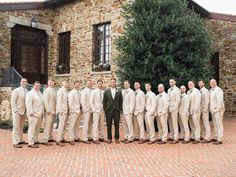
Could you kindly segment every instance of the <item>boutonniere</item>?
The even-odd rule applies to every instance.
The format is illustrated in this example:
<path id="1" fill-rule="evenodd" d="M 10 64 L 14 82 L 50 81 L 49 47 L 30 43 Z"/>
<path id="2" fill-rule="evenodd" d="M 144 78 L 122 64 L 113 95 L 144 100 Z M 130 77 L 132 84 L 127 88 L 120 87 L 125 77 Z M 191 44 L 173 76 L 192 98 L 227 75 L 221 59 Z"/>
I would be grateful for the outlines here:
<path id="1" fill-rule="evenodd" d="M 192 93 L 194 91 L 191 89 L 190 88 L 189 93 Z"/>
<path id="2" fill-rule="evenodd" d="M 184 96 L 184 94 L 181 94 L 181 98 L 185 97 Z"/>
<path id="3" fill-rule="evenodd" d="M 118 90 L 115 91 L 118 92 Z"/>
<path id="4" fill-rule="evenodd" d="M 173 90 L 172 86 L 170 90 L 173 91 Z"/>
<path id="5" fill-rule="evenodd" d="M 160 94 L 160 97 L 162 97 L 162 94 Z"/>
<path id="6" fill-rule="evenodd" d="M 135 95 L 137 95 L 137 92 L 135 92 Z"/>

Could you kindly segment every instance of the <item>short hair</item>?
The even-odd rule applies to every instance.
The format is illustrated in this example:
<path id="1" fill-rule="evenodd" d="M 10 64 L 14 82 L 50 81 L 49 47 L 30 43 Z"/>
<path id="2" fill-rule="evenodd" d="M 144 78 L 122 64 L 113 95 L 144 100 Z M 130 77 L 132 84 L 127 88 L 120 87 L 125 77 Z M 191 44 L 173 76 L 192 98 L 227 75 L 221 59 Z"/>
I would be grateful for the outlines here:
<path id="1" fill-rule="evenodd" d="M 26 80 L 27 82 L 27 79 L 25 78 L 21 78 L 21 82 L 22 80 Z"/>
<path id="2" fill-rule="evenodd" d="M 139 83 L 141 86 L 141 82 L 139 81 L 135 81 L 134 84 L 137 83 Z"/>
<path id="3" fill-rule="evenodd" d="M 116 80 L 116 78 L 111 78 L 110 81 L 114 80 L 115 82 Z"/>
<path id="4" fill-rule="evenodd" d="M 170 79 L 169 80 L 169 81 L 174 80 L 172 81 L 176 82 L 176 80 L 172 78 Z"/>
<path id="5" fill-rule="evenodd" d="M 75 83 L 73 84 L 80 83 L 81 85 L 82 81 L 81 80 L 77 80 L 73 82 Z"/>
<path id="6" fill-rule="evenodd" d="M 52 78 L 48 78 L 48 81 L 52 81 L 54 82 L 56 81 Z"/>
<path id="7" fill-rule="evenodd" d="M 98 84 L 99 82 L 103 83 L 103 80 L 99 79 L 97 81 Z"/>
<path id="8" fill-rule="evenodd" d="M 35 81 L 34 80 L 33 85 L 37 84 L 41 84 L 40 83 L 39 81 Z"/>
<path id="9" fill-rule="evenodd" d="M 192 82 L 195 86 L 195 82 L 191 80 L 187 82 L 189 83 Z"/>
<path id="10" fill-rule="evenodd" d="M 68 82 L 68 80 L 66 79 L 64 79 L 60 82 Z"/>
<path id="11" fill-rule="evenodd" d="M 145 82 L 145 86 L 147 84 L 151 86 L 153 85 L 149 82 Z"/>
<path id="12" fill-rule="evenodd" d="M 124 80 L 123 83 L 128 82 L 130 84 L 129 80 Z"/>
<path id="13" fill-rule="evenodd" d="M 89 78 L 86 82 L 86 83 L 91 82 L 93 81 L 90 79 Z"/>
<path id="14" fill-rule="evenodd" d="M 159 86 L 157 87 L 162 86 L 165 88 L 164 84 L 161 83 L 157 85 Z"/>
<path id="15" fill-rule="evenodd" d="M 205 85 L 205 81 L 201 79 L 197 82 L 203 82 Z"/>

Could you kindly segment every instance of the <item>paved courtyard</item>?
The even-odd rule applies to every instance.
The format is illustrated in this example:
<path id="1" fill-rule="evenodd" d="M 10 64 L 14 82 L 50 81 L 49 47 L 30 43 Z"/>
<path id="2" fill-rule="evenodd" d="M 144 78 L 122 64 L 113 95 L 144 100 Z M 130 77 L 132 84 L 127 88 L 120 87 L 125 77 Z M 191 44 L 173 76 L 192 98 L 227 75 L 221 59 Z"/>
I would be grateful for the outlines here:
<path id="1" fill-rule="evenodd" d="M 114 143 L 109 145 L 105 143 L 98 145 L 93 144 L 89 145 L 81 143 L 72 146 L 68 144 L 64 147 L 59 147 L 55 145 L 48 147 L 41 145 L 39 149 L 29 149 L 26 144 L 22 149 L 13 148 L 11 142 L 11 131 L 7 130 L 0 130 L 0 177 L 17 176 L 25 177 L 29 176 L 36 177 L 53 176 L 57 177 L 78 176 L 98 177 L 109 176 L 113 177 L 118 176 L 177 176 L 181 177 L 190 176 L 208 176 L 217 177 L 215 176 L 231 177 L 236 176 L 236 119 L 224 119 L 225 133 L 224 140 L 222 145 L 204 144 L 199 144 L 195 145 L 191 144 L 184 145 L 179 143 L 175 145 L 170 144 L 162 145 L 155 144 L 151 145 L 133 143 L 131 144 L 116 144 Z M 25 133 L 25 138 L 27 137 Z"/>

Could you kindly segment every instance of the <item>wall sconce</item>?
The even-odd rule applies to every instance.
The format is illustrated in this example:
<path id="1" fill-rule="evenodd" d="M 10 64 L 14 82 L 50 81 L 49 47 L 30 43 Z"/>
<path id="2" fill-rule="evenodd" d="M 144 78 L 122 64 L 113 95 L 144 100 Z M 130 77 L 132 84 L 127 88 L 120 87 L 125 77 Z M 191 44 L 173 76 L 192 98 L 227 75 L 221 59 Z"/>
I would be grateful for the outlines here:
<path id="1" fill-rule="evenodd" d="M 33 16 L 31 20 L 31 27 L 34 28 L 37 26 L 37 21 L 35 17 Z"/>

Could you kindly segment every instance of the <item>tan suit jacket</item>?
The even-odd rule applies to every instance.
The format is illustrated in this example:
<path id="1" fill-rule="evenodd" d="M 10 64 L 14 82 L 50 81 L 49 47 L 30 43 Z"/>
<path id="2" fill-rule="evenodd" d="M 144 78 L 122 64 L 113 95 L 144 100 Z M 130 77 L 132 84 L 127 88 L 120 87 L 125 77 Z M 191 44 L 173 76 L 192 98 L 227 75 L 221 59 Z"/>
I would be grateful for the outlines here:
<path id="1" fill-rule="evenodd" d="M 62 87 L 58 90 L 57 95 L 56 111 L 58 113 L 68 113 L 68 90 L 66 88 Z"/>
<path id="2" fill-rule="evenodd" d="M 180 90 L 177 86 L 173 86 L 175 87 L 172 87 L 168 89 L 169 101 L 170 102 L 169 105 L 169 112 L 174 112 L 172 111 L 178 110 L 180 102 L 181 94 Z"/>
<path id="3" fill-rule="evenodd" d="M 201 112 L 204 113 L 209 112 L 209 102 L 210 98 L 208 88 L 207 90 L 204 86 L 201 90 L 200 88 L 201 96 Z"/>
<path id="4" fill-rule="evenodd" d="M 201 109 L 201 95 L 200 91 L 196 88 L 192 88 L 194 89 L 188 91 L 187 93 L 190 99 L 190 114 L 196 113 L 200 113 Z"/>
<path id="5" fill-rule="evenodd" d="M 45 109 L 47 113 L 56 114 L 56 96 L 57 98 L 56 92 L 54 88 L 49 87 L 44 91 L 43 96 L 43 97 Z"/>
<path id="6" fill-rule="evenodd" d="M 140 90 L 136 90 L 135 93 L 135 102 L 134 115 L 138 115 L 139 113 L 143 113 L 145 109 L 145 95 L 143 91 L 139 89 Z"/>
<path id="7" fill-rule="evenodd" d="M 122 92 L 123 102 L 122 107 L 123 105 L 123 113 L 126 114 L 133 114 L 135 105 L 135 93 L 132 89 L 128 88 L 130 89 L 124 90 Z"/>
<path id="8" fill-rule="evenodd" d="M 145 96 L 146 98 L 146 107 L 145 105 L 146 110 L 149 115 L 153 115 L 154 116 L 155 114 L 157 102 L 156 100 L 156 96 L 152 91 L 148 91 L 150 92 L 147 92 Z"/>
<path id="9" fill-rule="evenodd" d="M 22 87 L 19 87 L 17 88 L 12 91 L 11 102 L 12 113 L 17 113 L 17 111 L 20 115 L 24 115 L 26 112 L 26 105 L 25 103 L 26 95 L 28 91 L 27 89 Z"/>
<path id="10" fill-rule="evenodd" d="M 80 113 L 81 109 L 80 111 L 81 104 L 80 102 L 81 98 L 81 94 L 80 90 L 76 90 L 75 88 L 69 92 L 68 95 L 69 111 L 71 113 Z"/>
<path id="11" fill-rule="evenodd" d="M 190 99 L 188 95 L 185 93 L 183 94 L 181 94 L 181 99 L 179 107 L 179 114 L 182 114 L 188 116 L 189 114 Z"/>
<path id="12" fill-rule="evenodd" d="M 164 91 L 163 93 L 159 93 L 156 98 L 157 102 L 156 114 L 157 116 L 161 116 L 165 115 L 167 116 L 169 104 L 169 98 L 168 94 Z"/>
<path id="13" fill-rule="evenodd" d="M 89 112 L 91 112 L 90 103 L 90 98 L 92 90 L 93 89 L 90 89 L 87 87 L 83 89 L 81 93 L 81 99 L 82 109 L 84 113 Z"/>
<path id="14" fill-rule="evenodd" d="M 93 112 L 99 112 L 103 111 L 103 100 L 104 90 L 97 88 L 96 89 L 91 91 L 90 102 L 90 107 L 92 111 Z"/>
<path id="15" fill-rule="evenodd" d="M 43 95 L 39 90 L 38 92 L 34 89 L 33 89 L 27 93 L 26 98 L 26 104 L 27 114 L 28 118 L 31 114 L 34 114 L 35 117 L 40 117 L 44 115 L 44 110 Z"/>
<path id="16" fill-rule="evenodd" d="M 224 99 L 223 92 L 221 88 L 217 86 L 216 87 L 211 89 L 210 92 L 210 112 L 213 114 L 217 112 L 222 112 L 223 114 L 225 110 Z"/>

